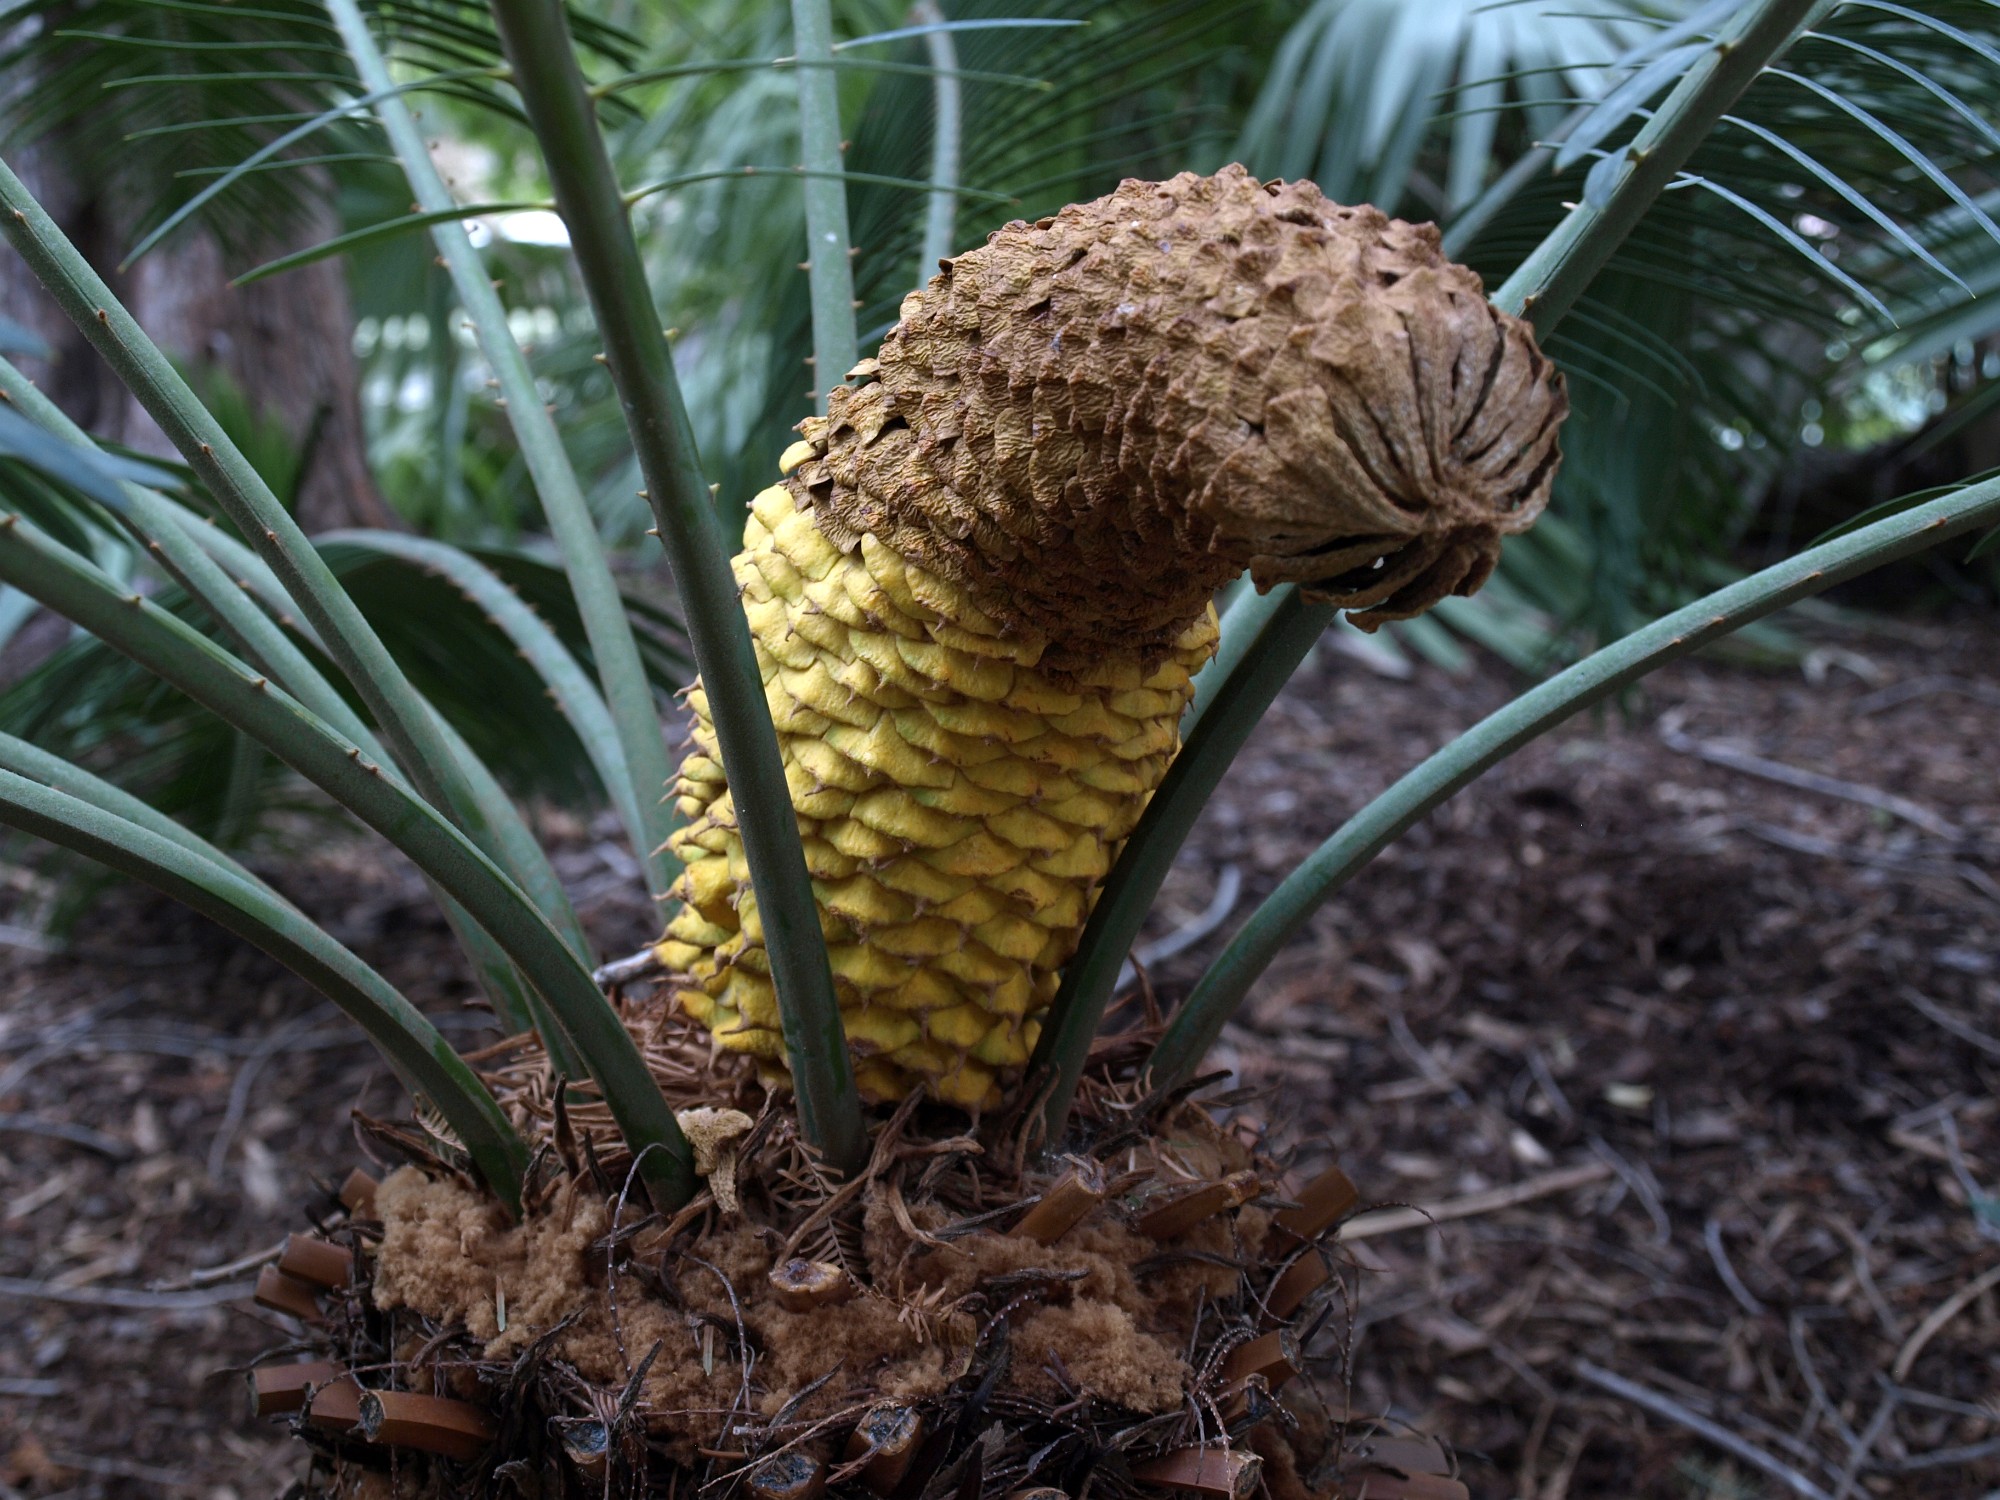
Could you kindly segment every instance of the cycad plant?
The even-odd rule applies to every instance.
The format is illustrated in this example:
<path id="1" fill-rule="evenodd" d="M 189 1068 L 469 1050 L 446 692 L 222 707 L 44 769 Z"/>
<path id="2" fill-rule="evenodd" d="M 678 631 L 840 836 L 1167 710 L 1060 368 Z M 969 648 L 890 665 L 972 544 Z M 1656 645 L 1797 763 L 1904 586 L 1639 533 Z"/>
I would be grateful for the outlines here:
<path id="1" fill-rule="evenodd" d="M 330 0 L 309 18 L 353 93 L 264 141 L 239 174 L 367 109 L 407 176 L 415 209 L 395 228 L 428 230 L 504 399 L 574 601 L 568 640 L 478 555 L 408 538 L 334 538 L 442 572 L 545 683 L 644 859 L 664 933 L 649 954 L 599 971 L 545 854 L 493 773 L 413 680 L 242 451 L 9 170 L 0 169 L 0 231 L 176 447 L 186 475 L 100 451 L 11 367 L 0 378 L 0 445 L 15 509 L 0 522 L 0 580 L 58 612 L 290 767 L 408 856 L 431 883 L 511 1041 L 467 1060 L 370 968 L 213 843 L 77 765 L 17 738 L 0 741 L 0 817 L 177 895 L 286 962 L 367 1028 L 419 1106 L 391 1178 L 352 1178 L 330 1239 L 295 1239 L 258 1290 L 303 1332 L 252 1377 L 259 1410 L 286 1415 L 313 1453 L 312 1482 L 342 1493 L 677 1493 L 713 1486 L 760 1496 L 1083 1493 L 1463 1495 L 1428 1446 L 1371 1435 L 1305 1376 L 1314 1337 L 1341 1312 L 1337 1228 L 1356 1196 L 1339 1171 L 1288 1182 L 1253 1124 L 1197 1105 L 1202 1057 L 1258 973 L 1308 914 L 1404 828 L 1514 748 L 1657 666 L 1856 573 L 2000 520 L 2000 482 L 1923 495 L 1633 632 L 1510 703 L 1365 807 L 1257 910 L 1171 1017 L 1101 1036 L 1119 965 L 1193 817 L 1295 664 L 1339 612 L 1368 629 L 1475 591 L 1549 499 L 1568 394 L 1543 344 L 1740 97 L 1832 7 L 1796 0 L 1702 7 L 1677 26 L 1652 110 L 1624 100 L 1574 205 L 1490 297 L 1430 230 L 1236 168 L 1126 184 L 948 258 L 859 360 L 832 33 L 824 0 L 792 0 L 812 331 L 822 400 L 731 533 L 704 476 L 676 368 L 600 120 L 631 79 L 587 80 L 572 18 L 553 0 L 494 0 L 491 14 Z M 415 89 L 458 89 L 519 114 L 538 142 L 674 582 L 694 667 L 692 746 L 674 769 L 655 712 L 658 630 L 621 597 L 579 481 L 408 100 Z M 116 531 L 137 539 L 174 590 L 139 588 L 75 545 Z M 398 83 L 377 47 L 398 26 L 463 64 Z M 965 71 L 935 51 L 920 75 L 941 87 Z M 152 0 L 209 22 L 234 8 Z M 956 189 L 943 152 L 928 194 Z M 1247 572 L 1219 622 L 1211 600 Z"/>

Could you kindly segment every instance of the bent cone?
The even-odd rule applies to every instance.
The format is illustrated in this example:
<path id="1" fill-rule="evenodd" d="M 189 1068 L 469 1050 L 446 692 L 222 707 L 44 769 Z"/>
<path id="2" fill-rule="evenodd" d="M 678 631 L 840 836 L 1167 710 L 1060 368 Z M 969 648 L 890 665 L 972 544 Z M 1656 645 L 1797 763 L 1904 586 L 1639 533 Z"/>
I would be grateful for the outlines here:
<path id="1" fill-rule="evenodd" d="M 1212 176 L 1137 183 L 1034 224 L 1009 224 L 904 300 L 901 321 L 782 458 L 783 482 L 757 496 L 735 567 L 779 737 L 861 1089 L 873 1099 L 899 1098 L 920 1078 L 935 1095 L 971 1108 L 996 1102 L 1006 1072 L 1024 1063 L 1102 879 L 1178 748 L 1178 722 L 1217 639 L 1211 595 L 1246 568 L 1260 588 L 1290 582 L 1370 629 L 1483 583 L 1506 535 L 1525 529 L 1544 507 L 1557 463 L 1564 385 L 1524 324 L 1490 307 L 1475 274 L 1442 258 L 1435 229 L 1328 202 L 1310 183 L 1264 184 L 1234 166 Z M 784 1050 L 756 906 L 702 690 L 695 686 L 693 745 L 674 788 L 687 824 L 671 842 L 686 866 L 658 956 L 719 1044 L 783 1064 Z"/>

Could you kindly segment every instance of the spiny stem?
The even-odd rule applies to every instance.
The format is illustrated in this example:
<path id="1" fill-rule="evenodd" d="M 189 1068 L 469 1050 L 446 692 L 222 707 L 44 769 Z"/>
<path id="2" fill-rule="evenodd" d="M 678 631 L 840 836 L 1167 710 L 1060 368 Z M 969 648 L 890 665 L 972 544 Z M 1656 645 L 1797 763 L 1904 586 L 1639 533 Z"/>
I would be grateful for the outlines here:
<path id="1" fill-rule="evenodd" d="M 159 565 L 207 608 L 248 659 L 391 774 L 403 778 L 371 731 L 281 626 L 252 599 L 238 581 L 248 570 L 261 569 L 280 598 L 284 592 L 256 555 L 157 492 L 130 481 L 122 486 L 125 522 L 154 548 Z M 512 967 L 494 939 L 433 883 L 432 890 L 501 1018 L 514 1031 L 541 1030 L 553 1056 L 575 1076 L 581 1076 L 581 1064 L 567 1050 L 559 1029 L 536 1026 L 536 998 L 526 979 Z M 0 395 L 27 418 L 55 436 L 90 451 L 98 451 L 94 441 L 10 363 L 0 359 Z M 235 578 L 209 554 L 208 545 L 226 543 L 243 553 Z M 464 767 L 475 780 L 486 768 L 468 753 Z M 505 800 L 496 783 L 476 791 L 490 800 Z"/>
<path id="2" fill-rule="evenodd" d="M 284 506 L 187 383 L 4 162 L 0 162 L 0 234 L 4 234 L 74 323 L 162 430 L 250 543 L 273 569 L 362 699 L 413 785 L 503 865 L 553 919 L 580 961 L 588 961 L 588 942 L 548 858 L 510 801 L 483 801 L 469 781 L 463 762 L 398 664 Z"/>
<path id="3" fill-rule="evenodd" d="M 683 398 L 626 210 L 571 43 L 564 13 L 557 0 L 492 0 L 492 9 L 551 177 L 629 426 L 662 542 L 685 609 L 687 627 L 710 707 L 765 936 L 804 1136 L 840 1171 L 856 1171 L 865 1163 L 865 1132 L 814 895 L 763 684 L 717 516 L 710 501 Z"/>
<path id="4" fill-rule="evenodd" d="M 1295 586 L 1287 585 L 1232 612 L 1217 658 L 1197 681 L 1197 715 L 1180 758 L 1191 761 L 1185 775 L 1169 775 L 1111 873 L 1099 907 L 1113 907 L 1101 927 L 1094 919 L 1070 968 L 1084 975 L 1072 986 L 1068 973 L 1044 1035 L 1061 1032 L 1063 1056 L 1050 1050 L 1030 1079 L 1030 1090 L 1049 1087 L 1049 1077 L 1078 1077 L 1089 1035 L 1067 1012 L 1074 1006 L 1101 1017 L 1123 954 L 1129 950 L 1186 833 L 1249 733 L 1317 636 L 1333 612 L 1298 601 Z M 1530 318 L 1544 340 L 1703 138 L 1765 64 L 1787 47 L 1818 0 L 1753 0 L 1691 68 L 1640 134 L 1646 145 L 1600 203 L 1578 205 L 1492 300 L 1502 310 Z M 1057 1092 L 1044 1110 L 1045 1139 L 1057 1140 L 1067 1116 L 1068 1100 Z M 1227 716 L 1203 711 L 1206 704 L 1229 702 Z M 1282 617 L 1291 623 L 1280 638 L 1267 634 Z M 1118 957 L 1101 958 L 1098 948 L 1110 947 Z"/>
<path id="5" fill-rule="evenodd" d="M 1571 307 L 1725 112 L 1807 21 L 1823 0 L 1754 0 L 1739 11 L 1694 62 L 1659 109 L 1627 146 L 1609 184 L 1576 206 L 1513 273 L 1494 296 L 1494 304 L 1527 318 L 1544 337 Z"/>
<path id="6" fill-rule="evenodd" d="M 803 184 L 814 352 L 815 409 L 824 415 L 830 389 L 844 379 L 858 354 L 845 184 L 837 179 L 843 164 L 837 76 L 832 67 L 831 10 L 826 0 L 791 0 L 797 61 L 796 80 L 804 165 L 812 174 Z"/>
<path id="7" fill-rule="evenodd" d="M 585 1064 L 634 1152 L 656 1143 L 663 1149 L 644 1153 L 640 1169 L 656 1205 L 669 1212 L 692 1196 L 692 1154 L 630 1033 L 545 914 L 459 829 L 275 684 L 148 598 L 124 586 L 17 516 L 0 516 L 0 581 L 22 589 L 250 736 L 399 848 L 489 932 L 540 994 L 551 1031 L 565 1035 Z"/>
<path id="8" fill-rule="evenodd" d="M 957 75 L 956 43 L 935 0 L 919 0 L 910 13 L 918 23 L 936 26 L 924 34 L 931 65 L 938 70 L 934 80 L 934 115 L 931 174 L 935 186 L 928 202 L 923 245 L 917 269 L 920 286 L 934 271 L 940 261 L 950 255 L 955 245 L 956 200 L 952 189 L 958 185 L 961 167 L 962 87 Z"/>
<path id="9" fill-rule="evenodd" d="M 644 867 L 653 899 L 664 901 L 678 865 L 665 844 L 674 822 L 665 793 L 674 771 L 648 678 L 595 522 L 553 420 L 545 408 L 526 359 L 511 332 L 505 309 L 462 223 L 434 225 L 431 234 L 505 401 L 507 415 L 563 561 L 616 732 L 620 764 L 600 766 L 600 775 Z M 326 0 L 364 86 L 376 97 L 375 112 L 389 137 L 421 210 L 436 213 L 454 207 L 454 197 L 437 170 L 405 96 L 392 90 L 390 76 L 356 0 Z"/>
<path id="10" fill-rule="evenodd" d="M 1115 987 L 1118 971 L 1158 892 L 1162 879 L 1221 777 L 1295 667 L 1334 616 L 1332 607 L 1304 603 L 1295 589 L 1259 596 L 1246 588 L 1226 618 L 1225 640 L 1241 659 L 1242 671 L 1231 671 L 1220 657 L 1199 677 L 1187 739 L 1130 838 L 1080 938 L 1079 957 L 1067 966 L 1029 1067 L 1029 1096 L 1042 1096 L 1043 1140 L 1051 1148 L 1059 1142 L 1089 1050 Z M 1200 796 L 1182 789 L 1199 787 Z"/>

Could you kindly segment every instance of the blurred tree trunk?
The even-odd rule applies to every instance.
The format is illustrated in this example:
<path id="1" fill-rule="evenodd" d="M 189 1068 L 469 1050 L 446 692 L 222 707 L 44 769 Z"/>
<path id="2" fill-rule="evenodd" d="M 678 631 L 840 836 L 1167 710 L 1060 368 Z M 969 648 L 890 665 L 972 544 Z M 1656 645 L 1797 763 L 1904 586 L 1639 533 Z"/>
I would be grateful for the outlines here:
<path id="1" fill-rule="evenodd" d="M 301 460 L 293 503 L 300 524 L 309 532 L 345 526 L 401 527 L 374 483 L 367 464 L 357 366 L 351 349 L 352 319 L 343 262 L 332 258 L 244 288 L 232 288 L 218 245 L 198 228 L 175 235 L 123 274 L 115 267 L 133 238 L 131 215 L 121 212 L 111 187 L 66 158 L 60 135 L 15 152 L 11 165 L 159 345 L 195 376 L 208 369 L 222 373 L 244 392 L 263 419 L 296 436 Z M 165 455 L 172 451 L 165 438 L 11 254 L 0 265 L 0 314 L 36 331 L 53 351 L 49 361 L 22 361 L 25 368 L 74 420 L 105 439 Z M 329 208 L 266 249 L 272 256 L 324 240 L 338 232 Z"/>

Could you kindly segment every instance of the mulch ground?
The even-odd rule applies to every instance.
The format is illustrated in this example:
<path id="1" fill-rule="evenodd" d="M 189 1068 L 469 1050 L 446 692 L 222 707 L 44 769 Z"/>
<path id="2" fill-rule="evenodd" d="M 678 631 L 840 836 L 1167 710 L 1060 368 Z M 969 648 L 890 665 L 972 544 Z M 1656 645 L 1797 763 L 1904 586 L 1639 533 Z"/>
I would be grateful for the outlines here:
<path id="1" fill-rule="evenodd" d="M 1417 828 L 1333 901 L 1257 990 L 1221 1049 L 1307 1167 L 1337 1156 L 1373 1200 L 1427 1209 L 1359 1220 L 1352 1315 L 1329 1324 L 1321 1373 L 1355 1411 L 1448 1436 L 1475 1496 L 2000 1496 L 2000 628 L 1984 623 L 1823 634 L 1802 672 L 1684 665 L 1626 704 L 1536 745 Z M 236 1368 L 284 1334 L 237 1295 L 244 1278 L 198 1275 L 272 1245 L 358 1157 L 351 1112 L 392 1113 L 396 1089 L 339 1019 L 270 962 L 166 903 L 118 890 L 95 907 L 66 954 L 37 946 L 44 877 L 6 871 L 0 1011 L 0 1494 L 276 1496 L 294 1473 L 286 1443 L 243 1416 Z M 1374 791 L 1509 695 L 1503 669 L 1390 677 L 1325 647 L 1282 698 L 1205 818 L 1166 891 L 1155 939 L 1195 929 L 1234 885 L 1236 918 Z M 363 844 L 321 840 L 266 872 L 468 1043 L 482 1034 L 453 952 L 413 875 Z M 602 829 L 562 825 L 563 870 L 606 952 L 630 952 L 651 930 L 632 860 Z M 1221 942 L 1227 924 L 1150 973 L 1170 1001 Z"/>

